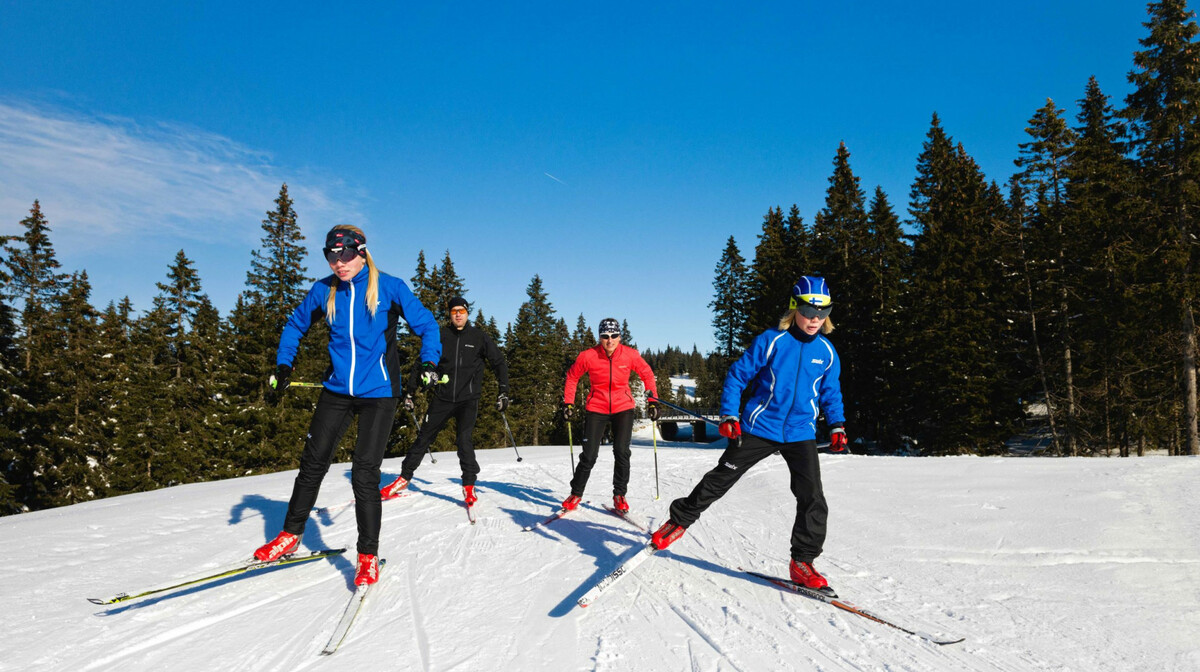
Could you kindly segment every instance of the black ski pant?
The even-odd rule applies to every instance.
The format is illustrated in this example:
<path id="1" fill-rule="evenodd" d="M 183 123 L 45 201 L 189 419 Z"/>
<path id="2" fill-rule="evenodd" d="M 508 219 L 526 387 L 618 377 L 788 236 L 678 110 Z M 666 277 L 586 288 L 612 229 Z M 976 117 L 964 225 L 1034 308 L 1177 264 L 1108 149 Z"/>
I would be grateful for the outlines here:
<path id="1" fill-rule="evenodd" d="M 402 465 L 401 476 L 410 481 L 433 441 L 451 417 L 456 420 L 456 442 L 462 477 L 462 485 L 474 485 L 480 470 L 473 448 L 472 437 L 477 418 L 479 401 L 479 397 L 456 402 L 449 402 L 433 397 L 430 402 L 429 408 L 414 444 L 407 453 Z"/>
<path id="2" fill-rule="evenodd" d="M 791 557 L 801 562 L 811 562 L 821 554 L 826 534 L 828 508 L 822 489 L 818 456 L 815 440 L 781 443 L 744 433 L 739 443 L 726 449 L 721 456 L 717 467 L 706 473 L 687 497 L 674 500 L 670 507 L 670 520 L 686 528 L 691 526 L 709 506 L 722 496 L 753 466 L 776 451 L 780 452 L 790 470 L 790 488 L 796 499 L 796 515 L 791 537 Z"/>
<path id="3" fill-rule="evenodd" d="M 398 403 L 396 398 L 359 398 L 342 395 L 322 390 L 311 422 L 283 529 L 292 534 L 302 534 L 324 477 L 328 471 L 338 444 L 354 417 L 358 415 L 358 434 L 353 456 L 351 481 L 354 494 L 358 529 L 357 551 L 362 554 L 377 555 L 381 523 L 380 468 Z"/>
<path id="4" fill-rule="evenodd" d="M 626 496 L 630 473 L 631 442 L 633 419 L 633 409 L 613 414 L 588 412 L 585 419 L 580 458 L 576 468 L 570 485 L 572 494 L 582 496 L 591 472 L 597 460 L 605 425 L 611 422 L 615 463 L 613 479 L 613 495 Z"/>

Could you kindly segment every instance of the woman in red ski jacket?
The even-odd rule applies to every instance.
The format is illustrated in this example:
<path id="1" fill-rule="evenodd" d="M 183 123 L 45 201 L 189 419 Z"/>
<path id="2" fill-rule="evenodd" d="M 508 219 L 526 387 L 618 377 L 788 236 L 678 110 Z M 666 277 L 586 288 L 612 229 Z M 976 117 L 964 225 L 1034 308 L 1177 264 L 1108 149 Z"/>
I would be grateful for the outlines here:
<path id="1" fill-rule="evenodd" d="M 574 401 L 579 380 L 585 374 L 589 376 L 591 390 L 585 405 L 586 415 L 581 455 L 571 483 L 571 494 L 563 503 L 563 508 L 571 510 L 577 507 L 597 458 L 605 425 L 611 422 L 615 463 L 613 482 L 614 508 L 622 513 L 629 510 L 626 495 L 630 472 L 630 447 L 635 401 L 629 387 L 631 373 L 637 373 L 651 397 L 658 398 L 653 371 L 635 349 L 620 344 L 620 326 L 614 318 L 604 318 L 598 328 L 600 344 L 582 352 L 568 371 L 564 391 L 564 417 L 569 423 L 574 415 Z M 658 417 L 657 405 L 648 403 L 648 412 L 652 420 Z"/>

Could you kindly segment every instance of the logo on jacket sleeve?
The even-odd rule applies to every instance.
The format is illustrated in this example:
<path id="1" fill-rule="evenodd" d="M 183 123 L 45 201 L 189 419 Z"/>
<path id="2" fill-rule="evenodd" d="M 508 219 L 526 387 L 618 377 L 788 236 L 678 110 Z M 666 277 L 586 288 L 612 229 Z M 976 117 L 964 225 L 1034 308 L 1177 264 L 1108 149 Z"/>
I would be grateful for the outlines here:
<path id="1" fill-rule="evenodd" d="M 817 358 L 813 358 L 810 363 L 817 364 L 821 365 L 824 364 L 824 360 L 822 359 Z"/>

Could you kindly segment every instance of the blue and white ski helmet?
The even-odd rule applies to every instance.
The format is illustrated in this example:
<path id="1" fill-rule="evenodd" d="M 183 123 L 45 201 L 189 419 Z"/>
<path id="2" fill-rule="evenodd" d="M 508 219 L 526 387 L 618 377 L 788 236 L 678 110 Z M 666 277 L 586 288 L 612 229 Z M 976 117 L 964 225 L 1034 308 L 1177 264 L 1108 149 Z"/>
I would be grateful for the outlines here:
<path id="1" fill-rule="evenodd" d="M 804 316 L 808 318 L 827 318 L 832 309 L 832 301 L 829 289 L 825 279 L 821 277 L 804 276 L 793 286 L 789 305 L 790 309 L 797 310 Z"/>

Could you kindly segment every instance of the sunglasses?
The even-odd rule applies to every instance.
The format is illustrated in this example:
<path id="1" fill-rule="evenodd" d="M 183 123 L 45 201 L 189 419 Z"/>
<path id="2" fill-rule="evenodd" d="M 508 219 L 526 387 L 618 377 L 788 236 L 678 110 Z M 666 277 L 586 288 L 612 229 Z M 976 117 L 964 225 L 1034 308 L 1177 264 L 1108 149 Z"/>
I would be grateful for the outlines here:
<path id="1" fill-rule="evenodd" d="M 469 312 L 465 308 L 455 307 L 450 310 L 451 315 L 458 314 L 466 314 Z"/>
<path id="2" fill-rule="evenodd" d="M 601 340 L 607 340 L 611 339 L 615 340 L 620 338 L 620 334 L 603 334 L 599 336 Z"/>
<path id="3" fill-rule="evenodd" d="M 329 264 L 333 264 L 339 262 L 348 263 L 361 254 L 357 246 L 352 247 L 346 246 L 334 248 L 324 248 L 324 254 Z"/>

